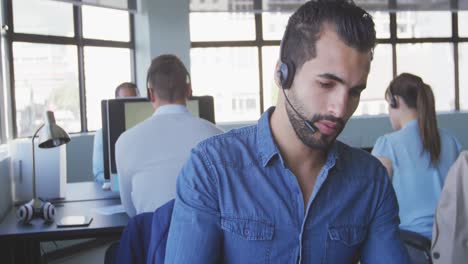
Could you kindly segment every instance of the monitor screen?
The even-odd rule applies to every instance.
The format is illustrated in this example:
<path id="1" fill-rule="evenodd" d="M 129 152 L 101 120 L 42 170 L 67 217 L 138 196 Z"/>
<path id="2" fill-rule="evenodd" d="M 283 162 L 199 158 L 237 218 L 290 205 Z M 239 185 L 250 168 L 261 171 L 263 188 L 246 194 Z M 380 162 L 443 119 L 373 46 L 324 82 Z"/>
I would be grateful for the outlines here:
<path id="1" fill-rule="evenodd" d="M 123 102 L 125 126 L 125 130 L 129 129 L 141 122 L 153 114 L 154 110 L 152 105 L 147 101 L 126 101 L 128 102 Z M 190 112 L 195 116 L 199 116 L 199 107 L 198 100 L 189 100 L 187 103 L 187 107 Z"/>
<path id="2" fill-rule="evenodd" d="M 117 172 L 115 161 L 115 144 L 119 136 L 125 131 L 131 128 L 151 116 L 154 112 L 153 107 L 149 101 L 145 98 L 118 98 L 120 99 L 105 100 L 101 101 L 102 119 L 104 167 L 104 173 L 105 179 L 110 179 L 110 174 L 116 174 Z M 209 96 L 195 96 L 187 102 L 187 108 L 193 115 L 207 120 L 215 124 L 214 113 L 214 104 L 213 97 Z"/>

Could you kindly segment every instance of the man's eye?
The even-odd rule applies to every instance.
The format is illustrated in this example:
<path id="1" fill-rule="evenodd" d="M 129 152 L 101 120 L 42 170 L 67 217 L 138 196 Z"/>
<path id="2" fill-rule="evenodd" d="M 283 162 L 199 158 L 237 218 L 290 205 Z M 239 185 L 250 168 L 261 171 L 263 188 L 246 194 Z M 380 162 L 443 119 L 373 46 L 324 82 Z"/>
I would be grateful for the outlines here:
<path id="1" fill-rule="evenodd" d="M 320 86 L 324 88 L 329 88 L 333 87 L 333 83 L 331 82 L 319 82 Z"/>

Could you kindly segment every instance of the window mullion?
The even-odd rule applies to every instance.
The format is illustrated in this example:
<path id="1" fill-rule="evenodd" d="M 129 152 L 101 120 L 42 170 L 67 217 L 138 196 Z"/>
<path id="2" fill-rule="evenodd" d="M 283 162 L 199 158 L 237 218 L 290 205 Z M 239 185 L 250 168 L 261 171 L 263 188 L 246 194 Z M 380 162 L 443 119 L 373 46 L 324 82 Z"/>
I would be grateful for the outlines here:
<path id="1" fill-rule="evenodd" d="M 263 33 L 262 26 L 262 15 L 260 14 L 255 14 L 255 20 L 256 44 L 258 52 L 258 60 L 259 82 L 259 104 L 260 116 L 264 111 L 264 100 L 263 95 L 264 97 L 263 86 L 263 62 L 262 55 L 263 57 L 262 50 Z"/>
<path id="2" fill-rule="evenodd" d="M 86 98 L 85 82 L 84 63 L 84 50 L 83 43 L 82 20 L 82 16 L 81 7 L 77 6 L 74 6 L 74 27 L 75 37 L 77 48 L 78 63 L 79 91 L 80 100 L 81 132 L 88 132 L 87 123 Z"/>
<path id="3" fill-rule="evenodd" d="M 13 62 L 13 42 L 12 38 L 14 34 L 13 15 L 13 11 L 12 0 L 8 0 L 3 2 L 4 6 L 4 21 L 7 28 L 5 37 L 6 41 L 5 50 L 5 58 L 8 58 L 9 63 L 6 63 L 5 76 L 8 71 L 9 77 L 6 83 L 10 88 L 11 106 L 11 119 L 13 122 L 11 127 L 13 138 L 17 138 L 18 132 L 16 117 L 16 110 L 15 87 L 14 65 Z"/>
<path id="4" fill-rule="evenodd" d="M 455 73 L 454 79 L 455 85 L 454 89 L 455 101 L 454 103 L 455 111 L 459 111 L 460 109 L 460 95 L 459 88 L 460 90 L 459 77 L 459 51 L 458 46 L 459 42 L 458 25 L 458 15 L 456 12 L 452 12 L 452 30 L 454 58 L 454 75 Z"/>

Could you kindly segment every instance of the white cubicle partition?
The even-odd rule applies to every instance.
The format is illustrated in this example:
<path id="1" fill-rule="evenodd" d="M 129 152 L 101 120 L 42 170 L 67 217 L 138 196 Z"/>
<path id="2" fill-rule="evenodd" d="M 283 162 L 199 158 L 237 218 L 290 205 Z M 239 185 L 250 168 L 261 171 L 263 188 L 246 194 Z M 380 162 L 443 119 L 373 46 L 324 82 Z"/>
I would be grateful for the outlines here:
<path id="1" fill-rule="evenodd" d="M 43 198 L 54 199 L 66 196 L 66 176 L 67 172 L 66 159 L 66 144 L 56 148 L 44 149 L 37 148 L 37 143 L 35 141 L 36 147 L 35 151 L 36 161 L 36 188 L 37 196 Z M 26 139 L 19 139 L 13 141 L 11 149 L 11 159 L 13 171 L 13 197 L 14 201 L 26 201 L 32 199 L 32 157 L 31 138 Z"/>

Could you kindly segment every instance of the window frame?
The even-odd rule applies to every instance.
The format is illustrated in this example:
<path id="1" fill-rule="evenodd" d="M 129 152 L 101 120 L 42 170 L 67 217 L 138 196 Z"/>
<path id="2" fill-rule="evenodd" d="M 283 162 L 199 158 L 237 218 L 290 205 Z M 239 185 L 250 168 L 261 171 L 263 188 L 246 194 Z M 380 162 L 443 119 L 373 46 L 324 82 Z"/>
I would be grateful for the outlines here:
<path id="1" fill-rule="evenodd" d="M 13 42 L 19 42 L 45 44 L 72 45 L 77 48 L 78 64 L 78 78 L 80 117 L 81 131 L 76 133 L 89 132 L 87 123 L 86 102 L 86 96 L 84 60 L 84 47 L 88 46 L 112 48 L 127 48 L 130 50 L 131 72 L 131 81 L 135 82 L 136 75 L 135 56 L 135 43 L 134 20 L 134 14 L 128 11 L 129 17 L 130 41 L 119 41 L 85 38 L 83 36 L 82 11 L 82 5 L 72 5 L 73 11 L 73 17 L 74 37 L 55 36 L 26 33 L 18 33 L 14 31 L 13 6 L 13 0 L 3 0 L 3 23 L 5 31 L 5 56 L 8 66 L 8 72 L 4 71 L 4 76 L 8 75 L 11 104 L 12 133 L 14 138 L 18 137 L 17 129 L 16 108 L 15 85 L 15 73 L 13 59 Z"/>

